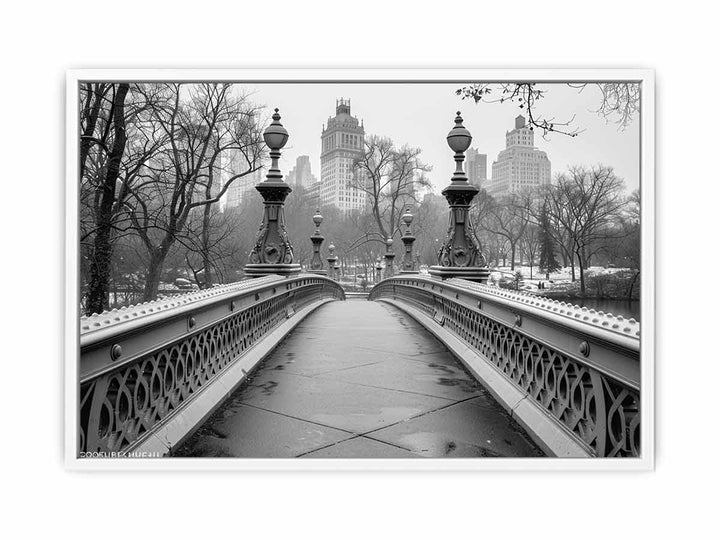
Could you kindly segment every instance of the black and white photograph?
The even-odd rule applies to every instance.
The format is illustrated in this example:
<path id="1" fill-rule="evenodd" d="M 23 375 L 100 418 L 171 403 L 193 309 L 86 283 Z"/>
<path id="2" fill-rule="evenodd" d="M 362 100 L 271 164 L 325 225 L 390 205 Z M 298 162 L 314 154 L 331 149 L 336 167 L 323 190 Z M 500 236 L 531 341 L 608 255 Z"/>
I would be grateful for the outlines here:
<path id="1" fill-rule="evenodd" d="M 3 6 L 2 164 L 0 279 L 2 346 L 2 537 L 11 539 L 334 540 L 559 540 L 707 539 L 716 537 L 719 433 L 715 420 L 720 369 L 713 341 L 719 296 L 714 271 L 719 268 L 716 107 L 718 19 L 711 3 L 691 0 L 675 5 L 639 0 L 422 3 L 406 0 L 230 2 L 68 0 L 64 2 L 11 2 Z"/>
<path id="2" fill-rule="evenodd" d="M 77 361 L 71 364 L 67 437 L 74 467 L 163 466 L 173 462 L 196 467 L 252 467 L 254 460 L 289 461 L 296 467 L 388 464 L 412 468 L 445 464 L 486 469 L 516 467 L 646 468 L 652 461 L 652 324 L 652 241 L 652 142 L 654 78 L 649 70 L 510 70 L 503 78 L 493 71 L 390 70 L 381 77 L 371 71 L 297 70 L 268 72 L 176 70 L 172 73 L 84 70 L 68 73 L 68 219 L 76 219 L 67 239 L 77 280 L 67 311 L 76 313 Z"/>

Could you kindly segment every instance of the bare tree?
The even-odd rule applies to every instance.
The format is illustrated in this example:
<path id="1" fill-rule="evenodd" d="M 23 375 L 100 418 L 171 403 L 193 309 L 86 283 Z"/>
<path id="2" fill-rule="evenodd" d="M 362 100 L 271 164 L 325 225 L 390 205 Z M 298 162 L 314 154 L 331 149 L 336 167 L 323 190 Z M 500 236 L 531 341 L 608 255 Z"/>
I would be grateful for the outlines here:
<path id="1" fill-rule="evenodd" d="M 538 226 L 531 223 L 528 223 L 520 242 L 520 248 L 530 268 L 530 279 L 533 279 L 533 270 L 534 264 L 540 253 L 541 239 L 540 230 Z"/>
<path id="2" fill-rule="evenodd" d="M 317 209 L 317 203 L 316 199 L 308 194 L 306 189 L 302 185 L 293 186 L 293 191 L 287 199 L 285 203 L 285 221 L 288 231 L 291 231 L 293 244 L 293 254 L 295 262 L 304 266 L 308 265 L 313 253 L 312 246 L 309 238 L 315 230 L 312 217 Z M 325 225 L 329 224 L 324 212 L 323 214 L 326 218 Z"/>
<path id="3" fill-rule="evenodd" d="M 639 83 L 627 82 L 605 82 L 607 83 L 579 84 L 570 84 L 571 87 L 578 88 L 582 93 L 589 85 L 598 88 L 601 94 L 601 102 L 595 112 L 609 122 L 612 117 L 621 130 L 627 128 L 632 122 L 635 116 L 639 113 L 640 107 L 641 90 Z"/>
<path id="4" fill-rule="evenodd" d="M 550 132 L 575 137 L 582 131 L 572 125 L 576 116 L 558 121 L 554 116 L 547 117 L 539 111 L 539 104 L 545 96 L 548 90 L 542 88 L 535 82 L 512 82 L 508 83 L 472 83 L 455 91 L 463 99 L 473 99 L 475 103 L 513 103 L 527 115 L 530 129 L 539 129 L 545 138 Z M 600 83 L 567 83 L 570 87 L 582 92 L 591 87 L 598 89 L 600 93 L 600 106 L 594 111 L 607 120 L 612 119 L 624 130 L 632 121 L 638 112 L 640 104 L 640 84 L 632 82 L 602 82 Z"/>
<path id="5" fill-rule="evenodd" d="M 115 241 L 126 232 L 127 221 L 123 211 L 123 204 L 128 194 L 127 187 L 137 179 L 139 172 L 163 142 L 162 138 L 148 130 L 146 119 L 149 102 L 154 97 L 141 94 L 134 84 L 88 83 L 81 89 L 80 148 L 80 240 L 83 256 L 83 273 L 87 284 L 85 308 L 86 313 L 100 312 L 108 308 L 113 248 Z"/>
<path id="6" fill-rule="evenodd" d="M 419 258 L 420 262 L 430 265 L 438 264 L 439 252 L 447 233 L 448 211 L 448 205 L 445 199 L 434 194 L 428 194 L 415 211 L 415 218 L 412 225 L 416 241 L 414 245 L 415 252 Z"/>
<path id="7" fill-rule="evenodd" d="M 506 238 L 500 236 L 484 227 L 483 224 L 487 223 L 493 207 L 497 202 L 489 195 L 486 190 L 481 188 L 475 197 L 469 211 L 472 223 L 480 224 L 472 229 L 472 233 L 474 234 L 483 254 L 487 260 L 494 258 L 497 263 L 498 256 L 506 243 Z"/>
<path id="8" fill-rule="evenodd" d="M 616 227 L 616 219 L 626 203 L 623 193 L 624 182 L 615 175 L 613 168 L 599 165 L 588 169 L 584 167 L 571 167 L 568 172 L 558 176 L 556 184 L 547 193 L 549 203 L 547 207 L 548 215 L 562 225 L 568 233 L 572 243 L 574 255 L 577 261 L 580 275 L 580 292 L 585 294 L 585 271 L 589 265 L 592 256 L 602 245 L 602 241 L 614 236 L 619 236 L 625 233 Z"/>
<path id="9" fill-rule="evenodd" d="M 259 108 L 243 95 L 234 95 L 232 84 L 208 83 L 199 84 L 165 83 L 159 86 L 164 99 L 152 109 L 152 119 L 166 138 L 167 142 L 158 154 L 146 168 L 143 181 L 131 187 L 132 202 L 128 204 L 134 228 L 148 251 L 149 257 L 144 294 L 144 300 L 156 298 L 163 264 L 174 244 L 187 235 L 187 225 L 192 212 L 203 212 L 203 226 L 199 243 L 203 257 L 204 283 L 209 284 L 212 267 L 209 257 L 209 224 L 212 211 L 207 207 L 218 204 L 234 181 L 259 169 L 264 146 L 261 127 L 258 122 Z M 223 160 L 233 153 L 243 156 L 235 169 L 223 175 Z"/>
<path id="10" fill-rule="evenodd" d="M 539 249 L 539 266 L 541 270 L 545 271 L 546 279 L 550 279 L 550 273 L 557 270 L 561 267 L 555 258 L 556 242 L 552 232 L 552 226 L 548 214 L 546 203 L 543 200 L 539 207 L 539 212 L 537 221 Z"/>
<path id="11" fill-rule="evenodd" d="M 429 187 L 430 183 L 425 174 L 432 168 L 419 160 L 421 149 L 407 146 L 397 149 L 391 139 L 371 135 L 365 139 L 365 147 L 363 155 L 356 161 L 351 186 L 365 193 L 379 234 L 384 238 L 391 238 L 399 231 L 402 213 L 408 205 L 415 206 L 418 202 L 419 189 Z"/>
<path id="12" fill-rule="evenodd" d="M 194 281 L 201 288 L 208 288 L 216 281 L 222 283 L 230 282 L 238 279 L 235 270 L 242 265 L 242 261 L 247 255 L 244 244 L 236 242 L 235 230 L 252 230 L 258 221 L 251 223 L 237 212 L 222 211 L 217 204 L 204 205 L 202 212 L 191 212 L 185 233 L 178 236 L 177 242 L 183 249 L 185 266 L 192 272 Z"/>
<path id="13" fill-rule="evenodd" d="M 117 85 L 86 85 L 85 104 L 81 108 L 85 116 L 81 120 L 81 154 L 80 159 L 81 183 L 84 179 L 88 155 L 93 148 L 98 148 L 101 155 L 98 160 L 103 162 L 102 168 L 97 168 L 97 174 L 94 178 L 94 215 L 95 227 L 91 258 L 90 275 L 86 313 L 101 312 L 107 307 L 109 288 L 109 278 L 112 253 L 112 208 L 115 201 L 115 188 L 120 172 L 120 165 L 125 149 L 126 134 L 125 127 L 125 100 L 130 87 L 128 83 Z M 96 131 L 101 131 L 100 137 L 96 137 Z M 101 111 L 105 113 L 101 119 Z"/>
<path id="14" fill-rule="evenodd" d="M 530 220 L 532 199 L 528 193 L 511 193 L 498 200 L 494 200 L 488 197 L 489 203 L 485 212 L 479 214 L 480 226 L 489 232 L 506 240 L 510 250 L 510 262 L 511 270 L 515 270 L 516 254 Z"/>
<path id="15" fill-rule="evenodd" d="M 608 263 L 623 268 L 629 269 L 631 276 L 626 280 L 627 284 L 624 294 L 628 299 L 632 298 L 635 286 L 640 275 L 641 261 L 641 237 L 640 214 L 640 196 L 639 191 L 635 189 L 627 199 L 622 210 L 614 221 L 613 234 L 602 242 L 602 249 L 607 256 Z"/>

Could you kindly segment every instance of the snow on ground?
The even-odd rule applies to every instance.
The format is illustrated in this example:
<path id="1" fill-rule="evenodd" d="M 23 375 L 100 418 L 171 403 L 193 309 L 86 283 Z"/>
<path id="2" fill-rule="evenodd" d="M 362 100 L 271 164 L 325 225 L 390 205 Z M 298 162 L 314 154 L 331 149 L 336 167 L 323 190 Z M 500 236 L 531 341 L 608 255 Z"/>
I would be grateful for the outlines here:
<path id="1" fill-rule="evenodd" d="M 523 276 L 520 288 L 521 290 L 532 291 L 538 290 L 538 284 L 543 281 L 546 290 L 556 289 L 566 289 L 572 282 L 572 272 L 570 267 L 566 267 L 562 268 L 556 272 L 550 273 L 548 281 L 545 273 L 540 270 L 537 266 L 532 267 L 516 265 L 514 270 L 511 270 L 510 266 L 503 266 L 492 268 L 490 276 L 491 282 L 496 284 L 501 279 L 510 280 L 514 279 L 514 274 L 519 271 Z M 609 275 L 617 273 L 631 271 L 627 268 L 608 268 L 600 266 L 591 266 L 585 270 L 586 277 L 590 275 Z M 576 267 L 576 280 L 579 279 L 579 271 Z"/>

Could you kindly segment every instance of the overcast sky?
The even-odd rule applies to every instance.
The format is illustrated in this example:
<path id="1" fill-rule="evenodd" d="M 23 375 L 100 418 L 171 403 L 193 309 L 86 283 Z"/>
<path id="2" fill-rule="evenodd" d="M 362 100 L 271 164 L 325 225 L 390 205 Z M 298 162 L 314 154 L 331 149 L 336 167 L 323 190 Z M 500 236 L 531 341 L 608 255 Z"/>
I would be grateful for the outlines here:
<path id="1" fill-rule="evenodd" d="M 461 111 L 465 126 L 473 135 L 472 146 L 488 156 L 488 176 L 491 176 L 491 165 L 505 145 L 505 132 L 513 127 L 515 117 L 522 112 L 515 103 L 489 104 L 460 99 L 454 92 L 463 84 L 404 83 L 329 84 L 325 83 L 299 84 L 269 83 L 245 85 L 252 94 L 252 100 L 271 108 L 279 107 L 283 123 L 290 133 L 290 139 L 283 152 L 281 167 L 285 175 L 291 169 L 298 155 L 310 155 L 313 174 L 319 179 L 320 165 L 320 137 L 323 123 L 335 113 L 335 99 L 350 98 L 353 115 L 364 121 L 366 133 L 390 137 L 398 146 L 408 144 L 422 149 L 421 159 L 434 168 L 428 176 L 438 192 L 448 184 L 454 168 L 453 155 L 444 138 L 454 124 L 455 111 Z M 587 87 L 582 93 L 563 84 L 545 84 L 546 96 L 538 103 L 535 114 L 561 121 L 575 117 L 573 125 L 584 131 L 574 138 L 558 134 L 549 134 L 546 140 L 536 132 L 535 143 L 539 149 L 546 151 L 551 162 L 553 177 L 571 165 L 594 165 L 600 163 L 614 167 L 617 175 L 625 180 L 628 190 L 636 189 L 639 184 L 639 118 L 623 131 L 594 112 L 600 104 L 600 91 L 595 87 Z"/>

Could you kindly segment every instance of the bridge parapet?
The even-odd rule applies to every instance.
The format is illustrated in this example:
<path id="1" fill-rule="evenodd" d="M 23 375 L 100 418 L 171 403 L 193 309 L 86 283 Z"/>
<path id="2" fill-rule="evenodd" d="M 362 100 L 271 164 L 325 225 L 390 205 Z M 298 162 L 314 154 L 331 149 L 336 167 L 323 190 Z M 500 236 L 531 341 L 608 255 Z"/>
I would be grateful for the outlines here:
<path id="1" fill-rule="evenodd" d="M 382 281 L 372 289 L 368 299 L 387 301 L 408 312 L 441 339 L 458 340 L 462 345 L 455 350 L 464 362 L 547 450 L 557 455 L 615 457 L 640 456 L 640 324 L 636 321 L 525 293 L 504 290 L 461 279 L 444 280 L 417 275 L 395 277 Z"/>
<path id="2" fill-rule="evenodd" d="M 209 403 L 206 390 L 219 380 L 225 396 L 229 393 L 227 372 L 267 336 L 290 318 L 300 318 L 326 301 L 346 298 L 342 288 L 330 279 L 315 274 L 297 274 L 291 277 L 267 276 L 180 295 L 85 317 L 80 320 L 79 405 L 79 452 L 128 453 L 147 442 L 160 426 L 168 424 L 205 392 L 205 402 Z M 248 366 L 244 366 L 238 377 L 243 378 Z M 185 426 L 181 429 L 187 432 L 194 426 Z M 242 380 L 235 377 L 233 385 Z M 210 414 L 206 407 L 202 414 Z"/>

